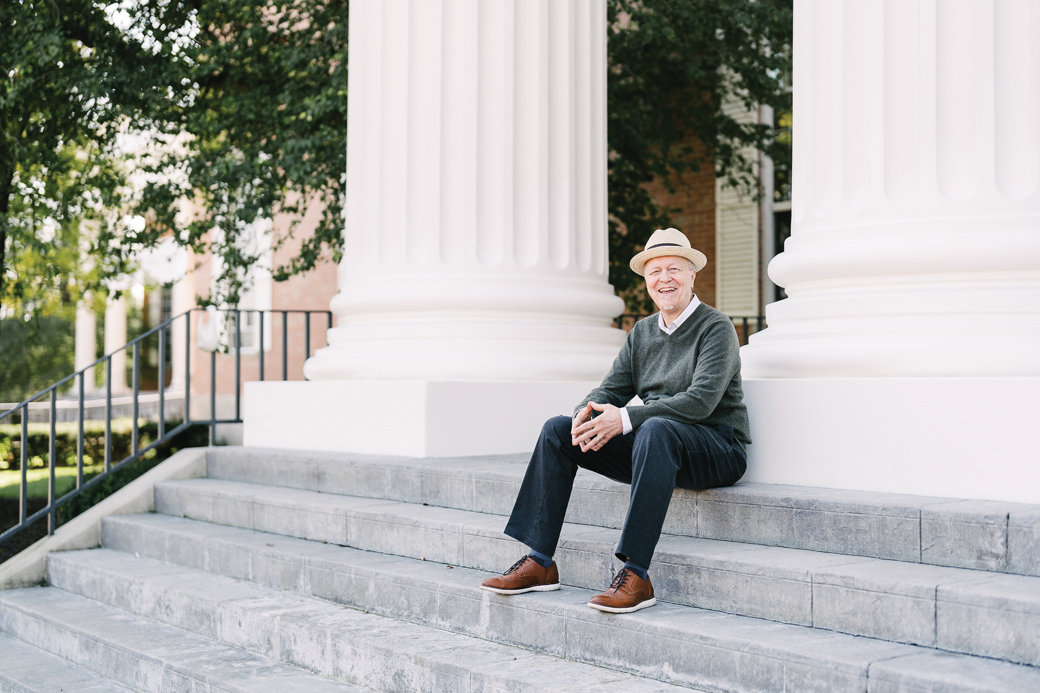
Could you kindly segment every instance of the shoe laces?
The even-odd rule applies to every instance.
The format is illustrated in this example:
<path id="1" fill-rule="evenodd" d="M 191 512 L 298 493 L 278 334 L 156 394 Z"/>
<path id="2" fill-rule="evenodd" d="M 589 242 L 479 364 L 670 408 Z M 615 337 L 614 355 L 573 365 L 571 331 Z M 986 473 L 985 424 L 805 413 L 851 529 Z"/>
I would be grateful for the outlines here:
<path id="1" fill-rule="evenodd" d="M 530 556 L 524 556 L 511 566 L 508 570 L 503 573 L 503 575 L 507 575 L 514 572 L 522 566 L 527 560 L 531 558 Z"/>
<path id="2" fill-rule="evenodd" d="M 625 583 L 629 575 L 629 570 L 626 568 L 622 568 L 615 576 L 609 588 L 615 590 L 620 589 Z"/>

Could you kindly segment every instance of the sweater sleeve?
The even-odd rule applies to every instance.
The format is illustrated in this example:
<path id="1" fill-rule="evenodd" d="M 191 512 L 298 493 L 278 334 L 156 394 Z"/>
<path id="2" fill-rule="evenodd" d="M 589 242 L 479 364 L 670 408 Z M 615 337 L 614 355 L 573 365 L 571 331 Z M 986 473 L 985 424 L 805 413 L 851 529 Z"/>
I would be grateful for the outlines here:
<path id="1" fill-rule="evenodd" d="M 635 330 L 631 330 L 628 335 L 625 342 L 614 361 L 610 371 L 603 380 L 600 386 L 592 390 L 586 397 L 574 410 L 572 416 L 585 407 L 588 402 L 594 401 L 600 404 L 609 403 L 621 408 L 635 396 L 632 368 L 632 357 L 634 336 Z"/>
<path id="2" fill-rule="evenodd" d="M 662 417 L 683 423 L 696 424 L 709 417 L 715 410 L 733 378 L 740 371 L 739 348 L 735 332 L 728 321 L 719 321 L 707 327 L 700 343 L 691 383 L 687 389 L 674 395 L 646 402 L 643 406 L 630 408 L 629 413 L 634 430 L 651 417 Z"/>

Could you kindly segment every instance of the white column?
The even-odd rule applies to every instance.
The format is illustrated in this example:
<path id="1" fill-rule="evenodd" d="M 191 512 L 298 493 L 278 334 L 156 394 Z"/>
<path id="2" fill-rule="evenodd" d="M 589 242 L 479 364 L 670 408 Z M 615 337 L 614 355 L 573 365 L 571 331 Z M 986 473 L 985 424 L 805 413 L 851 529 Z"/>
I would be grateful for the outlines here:
<path id="1" fill-rule="evenodd" d="M 89 306 L 89 297 L 77 303 L 75 326 L 75 342 L 74 367 L 75 371 L 80 371 L 93 363 L 96 359 L 97 334 L 96 317 L 94 311 Z M 84 375 L 84 393 L 93 394 L 97 389 L 95 381 L 95 368 L 90 368 Z"/>
<path id="2" fill-rule="evenodd" d="M 624 308 L 607 281 L 606 123 L 606 9 L 604 0 L 357 0 L 351 4 L 345 248 L 339 271 L 340 292 L 330 304 L 338 319 L 327 346 L 305 363 L 306 383 L 246 383 L 245 388 L 245 444 L 423 456 L 471 455 L 530 451 L 546 417 L 566 413 L 606 374 L 625 337 L 611 322 Z"/>
<path id="3" fill-rule="evenodd" d="M 168 389 L 172 392 L 184 392 L 187 384 L 185 355 L 186 351 L 185 333 L 187 326 L 184 316 L 175 321 L 170 332 L 171 348 L 171 381 Z M 189 273 L 174 283 L 172 290 L 172 302 L 171 313 L 177 317 L 195 305 L 194 276 Z"/>
<path id="4" fill-rule="evenodd" d="M 306 363 L 309 379 L 599 380 L 607 371 L 624 337 L 611 323 L 624 308 L 607 281 L 605 53 L 606 29 L 605 4 L 599 0 L 360 0 L 351 5 L 346 222 L 344 258 L 340 266 L 340 292 L 330 304 L 339 325 L 329 333 L 330 345 Z"/>
<path id="5" fill-rule="evenodd" d="M 1040 500 L 1035 419 L 1040 415 L 1040 137 L 1040 6 L 1030 0 L 795 0 L 795 22 L 793 230 L 784 250 L 770 265 L 769 274 L 791 297 L 767 307 L 768 328 L 742 350 L 743 370 L 761 435 L 756 439 L 752 478 L 774 480 L 778 470 L 789 468 L 785 481 L 795 484 L 798 470 L 818 485 L 873 484 L 877 489 Z"/>
<path id="6" fill-rule="evenodd" d="M 128 391 L 126 371 L 127 363 L 127 354 L 125 349 L 117 351 L 127 343 L 127 322 L 126 299 L 124 295 L 117 299 L 109 298 L 106 303 L 105 320 L 105 354 L 112 354 L 111 365 L 112 379 L 111 390 L 113 394 L 121 394 Z"/>
<path id="7" fill-rule="evenodd" d="M 773 261 L 768 273 L 791 297 L 768 308 L 769 326 L 744 353 L 745 373 L 750 377 L 991 376 L 1040 375 L 1040 148 L 1037 4 L 1030 1 L 900 1 L 800 2 L 797 13 L 793 230 L 784 252 Z"/>

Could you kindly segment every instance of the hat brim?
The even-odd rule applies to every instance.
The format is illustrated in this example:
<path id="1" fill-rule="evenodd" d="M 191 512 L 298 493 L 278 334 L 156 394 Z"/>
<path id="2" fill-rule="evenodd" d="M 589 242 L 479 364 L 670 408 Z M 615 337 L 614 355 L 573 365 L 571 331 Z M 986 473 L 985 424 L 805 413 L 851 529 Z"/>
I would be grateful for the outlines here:
<path id="1" fill-rule="evenodd" d="M 699 271 L 708 263 L 705 255 L 697 250 L 690 248 L 677 247 L 673 245 L 668 247 L 657 247 L 642 251 L 634 256 L 630 262 L 630 269 L 641 276 L 644 276 L 644 269 L 647 262 L 658 257 L 669 256 L 682 257 L 692 262 L 694 266 L 694 271 Z"/>

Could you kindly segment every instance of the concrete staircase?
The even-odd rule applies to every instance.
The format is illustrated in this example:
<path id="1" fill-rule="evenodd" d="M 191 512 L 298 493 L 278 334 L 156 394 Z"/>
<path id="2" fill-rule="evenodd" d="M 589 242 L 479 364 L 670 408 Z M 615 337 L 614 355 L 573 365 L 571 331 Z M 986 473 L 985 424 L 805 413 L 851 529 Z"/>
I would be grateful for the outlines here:
<path id="1" fill-rule="evenodd" d="M 415 460 L 220 447 L 207 452 L 207 477 L 157 483 L 154 514 L 112 516 L 103 520 L 101 549 L 49 554 L 46 587 L 0 591 L 0 691 L 113 690 L 190 691 L 666 691 L 1040 691 L 1040 506 L 747 484 L 699 493 L 676 491 L 651 573 L 659 605 L 630 615 L 603 614 L 585 606 L 589 597 L 605 588 L 618 566 L 611 555 L 627 505 L 628 487 L 586 473 L 579 474 L 558 556 L 563 590 L 506 597 L 479 590 L 480 580 L 509 566 L 525 549 L 501 533 L 527 464 L 522 457 Z"/>

